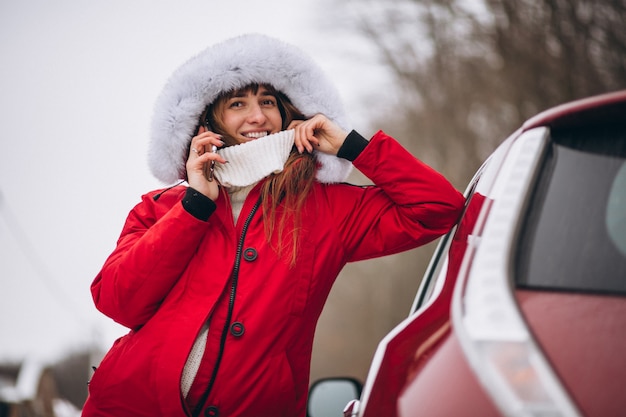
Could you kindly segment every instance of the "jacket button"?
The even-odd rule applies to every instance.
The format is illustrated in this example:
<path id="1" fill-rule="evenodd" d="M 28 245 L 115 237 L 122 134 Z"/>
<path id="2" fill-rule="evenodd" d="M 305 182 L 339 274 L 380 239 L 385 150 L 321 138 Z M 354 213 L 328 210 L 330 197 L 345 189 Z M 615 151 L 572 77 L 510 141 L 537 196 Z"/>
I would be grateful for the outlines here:
<path id="1" fill-rule="evenodd" d="M 243 253 L 244 259 L 247 261 L 251 262 L 257 259 L 258 254 L 255 248 L 246 248 Z"/>
<path id="2" fill-rule="evenodd" d="M 230 330 L 232 335 L 236 337 L 239 337 L 243 335 L 245 331 L 245 329 L 244 325 L 240 322 L 235 322 L 231 325 Z"/>
<path id="3" fill-rule="evenodd" d="M 206 408 L 204 412 L 205 417 L 217 417 L 219 416 L 219 412 L 217 407 L 215 406 L 210 406 Z"/>

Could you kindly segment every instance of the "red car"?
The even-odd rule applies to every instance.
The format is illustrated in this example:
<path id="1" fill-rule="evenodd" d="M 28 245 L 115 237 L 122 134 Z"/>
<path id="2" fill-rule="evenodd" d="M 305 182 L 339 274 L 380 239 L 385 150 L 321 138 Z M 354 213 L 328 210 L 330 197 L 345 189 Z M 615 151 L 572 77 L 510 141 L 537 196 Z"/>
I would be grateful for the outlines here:
<path id="1" fill-rule="evenodd" d="M 319 411 L 322 403 L 331 404 L 324 394 L 351 385 L 361 397 L 346 407 L 345 415 L 367 417 L 552 416 L 578 416 L 601 417 L 626 415 L 626 180 L 626 90 L 565 104 L 537 115 L 506 139 L 481 167 L 467 188 L 466 209 L 457 227 L 441 240 L 419 289 L 410 316 L 381 341 L 362 392 L 352 380 L 320 381 L 311 388 L 309 416 L 326 417 Z"/>

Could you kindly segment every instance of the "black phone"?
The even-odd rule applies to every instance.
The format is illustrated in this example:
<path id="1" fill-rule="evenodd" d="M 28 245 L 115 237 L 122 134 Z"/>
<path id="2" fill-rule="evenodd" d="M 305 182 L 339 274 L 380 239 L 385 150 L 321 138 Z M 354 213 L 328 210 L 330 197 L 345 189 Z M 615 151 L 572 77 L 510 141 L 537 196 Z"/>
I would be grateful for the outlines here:
<path id="1" fill-rule="evenodd" d="M 205 176 L 206 176 L 208 181 L 213 181 L 214 177 L 215 160 L 212 160 L 209 165 L 208 174 L 207 172 Z M 210 123 L 210 109 L 206 109 L 208 110 L 205 113 L 204 122 L 204 126 L 207 131 L 211 131 L 212 129 Z M 211 150 L 211 152 L 216 153 L 218 148 L 214 145 L 212 145 Z"/>

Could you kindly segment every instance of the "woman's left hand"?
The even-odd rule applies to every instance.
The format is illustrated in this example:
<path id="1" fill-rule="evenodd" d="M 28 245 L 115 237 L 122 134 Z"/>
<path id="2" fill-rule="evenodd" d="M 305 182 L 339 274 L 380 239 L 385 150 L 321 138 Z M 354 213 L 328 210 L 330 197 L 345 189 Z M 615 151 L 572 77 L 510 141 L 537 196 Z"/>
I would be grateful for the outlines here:
<path id="1" fill-rule="evenodd" d="M 320 113 L 309 119 L 304 121 L 296 120 L 289 124 L 288 129 L 295 129 L 295 134 L 294 143 L 300 153 L 306 151 L 311 152 L 315 149 L 324 153 L 336 155 L 348 134 L 325 116 Z"/>

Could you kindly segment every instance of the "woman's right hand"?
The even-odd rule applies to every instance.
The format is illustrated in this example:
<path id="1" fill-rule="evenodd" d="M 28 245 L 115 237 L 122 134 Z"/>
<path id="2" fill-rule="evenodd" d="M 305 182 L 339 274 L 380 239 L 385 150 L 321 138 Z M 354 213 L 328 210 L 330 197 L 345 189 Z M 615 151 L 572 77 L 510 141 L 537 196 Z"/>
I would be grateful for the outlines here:
<path id="1" fill-rule="evenodd" d="M 216 163 L 227 163 L 224 159 L 216 153 L 210 151 L 213 145 L 221 148 L 225 143 L 221 140 L 221 136 L 205 129 L 204 127 L 200 127 L 198 135 L 192 138 L 188 159 L 186 163 L 188 185 L 214 201 L 218 198 L 219 192 L 217 180 L 209 181 L 205 175 L 211 162 L 216 160 Z"/>

